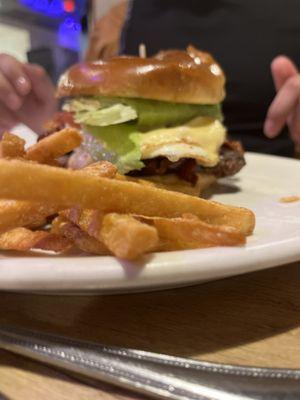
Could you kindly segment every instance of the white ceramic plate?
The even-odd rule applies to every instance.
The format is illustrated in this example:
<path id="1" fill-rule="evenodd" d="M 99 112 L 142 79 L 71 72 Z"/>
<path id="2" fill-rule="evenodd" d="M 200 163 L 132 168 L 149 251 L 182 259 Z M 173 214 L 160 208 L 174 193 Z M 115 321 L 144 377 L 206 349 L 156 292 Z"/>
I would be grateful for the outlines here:
<path id="1" fill-rule="evenodd" d="M 182 286 L 268 268 L 300 260 L 300 202 L 290 203 L 279 203 L 281 196 L 300 195 L 300 162 L 296 160 L 256 154 L 247 154 L 247 165 L 236 178 L 222 180 L 213 199 L 225 203 L 248 207 L 255 212 L 257 220 L 255 234 L 248 239 L 248 243 L 245 247 L 217 248 L 160 253 L 147 256 L 144 260 L 137 263 L 123 262 L 112 257 L 78 256 L 52 256 L 45 254 L 27 254 L 4 253 L 0 254 L 0 290 L 20 290 L 44 292 L 96 292 L 103 293 L 156 290 L 161 288 Z"/>

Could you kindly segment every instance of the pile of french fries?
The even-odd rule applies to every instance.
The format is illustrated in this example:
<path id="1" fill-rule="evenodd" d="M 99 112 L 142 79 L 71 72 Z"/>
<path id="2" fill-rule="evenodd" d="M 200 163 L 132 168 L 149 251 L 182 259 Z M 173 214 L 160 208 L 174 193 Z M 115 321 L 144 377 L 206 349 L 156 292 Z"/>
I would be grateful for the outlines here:
<path id="1" fill-rule="evenodd" d="M 44 250 L 57 253 L 77 250 L 92 254 L 103 255 L 113 255 L 122 259 L 133 260 L 148 252 L 204 248 L 215 246 L 239 246 L 245 244 L 247 236 L 253 232 L 255 221 L 254 213 L 244 208 L 229 206 L 175 192 L 163 190 L 146 181 L 121 176 L 114 165 L 105 161 L 94 163 L 81 170 L 71 170 L 60 166 L 59 159 L 82 144 L 82 136 L 77 130 L 69 128 L 55 133 L 41 140 L 26 150 L 24 140 L 10 133 L 5 133 L 0 144 L 0 250 L 17 250 L 21 251 Z"/>

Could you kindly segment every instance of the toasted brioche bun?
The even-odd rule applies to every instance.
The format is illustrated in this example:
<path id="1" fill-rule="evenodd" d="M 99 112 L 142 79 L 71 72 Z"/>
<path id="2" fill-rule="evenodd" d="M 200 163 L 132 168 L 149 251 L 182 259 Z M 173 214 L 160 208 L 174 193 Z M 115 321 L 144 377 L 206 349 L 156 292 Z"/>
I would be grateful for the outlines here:
<path id="1" fill-rule="evenodd" d="M 195 196 L 201 196 L 201 193 L 210 186 L 217 181 L 215 176 L 203 173 L 197 173 L 198 179 L 195 185 L 192 185 L 190 182 L 180 179 L 176 174 L 157 175 L 141 177 L 134 177 L 117 174 L 117 179 L 138 182 L 141 184 L 155 186 L 163 189 L 180 192 L 190 195 Z"/>
<path id="2" fill-rule="evenodd" d="M 200 104 L 218 104 L 224 99 L 225 93 L 224 87 L 225 77 L 220 67 L 210 54 L 202 52 L 189 45 L 186 51 L 172 50 L 161 52 L 154 57 L 146 58 L 123 56 L 113 58 L 107 61 L 103 61 L 80 63 L 73 66 L 64 73 L 59 80 L 57 93 L 58 97 L 75 96 L 111 96 L 150 99 L 181 103 Z"/>
<path id="3" fill-rule="evenodd" d="M 144 178 L 153 183 L 158 187 L 165 189 L 184 193 L 189 195 L 198 196 L 206 189 L 217 181 L 216 177 L 212 175 L 202 173 L 198 173 L 198 179 L 195 185 L 193 185 L 189 182 L 181 179 L 176 175 L 174 174 L 160 175 L 148 176 Z"/>

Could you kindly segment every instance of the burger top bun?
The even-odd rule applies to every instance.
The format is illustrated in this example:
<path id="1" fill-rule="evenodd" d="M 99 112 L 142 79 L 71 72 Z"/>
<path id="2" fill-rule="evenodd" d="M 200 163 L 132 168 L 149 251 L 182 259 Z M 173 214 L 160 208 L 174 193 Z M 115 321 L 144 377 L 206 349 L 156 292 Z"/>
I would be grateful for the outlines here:
<path id="1" fill-rule="evenodd" d="M 149 99 L 180 103 L 201 104 L 216 104 L 221 102 L 225 95 L 225 77 L 223 71 L 210 54 L 200 51 L 190 45 L 186 51 L 174 50 L 162 51 L 152 57 L 144 58 L 132 56 L 119 56 L 106 61 L 84 62 L 74 65 L 63 74 L 59 80 L 57 92 L 58 97 L 91 96 L 110 96 Z"/>

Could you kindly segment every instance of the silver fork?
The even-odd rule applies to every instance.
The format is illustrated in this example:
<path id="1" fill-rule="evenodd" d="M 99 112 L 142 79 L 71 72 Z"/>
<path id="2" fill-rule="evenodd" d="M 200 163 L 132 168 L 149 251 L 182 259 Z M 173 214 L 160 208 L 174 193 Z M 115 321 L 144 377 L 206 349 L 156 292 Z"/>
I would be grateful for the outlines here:
<path id="1" fill-rule="evenodd" d="M 276 369 L 237 366 L 205 362 L 136 350 L 102 345 L 89 342 L 72 340 L 68 338 L 9 327 L 0 327 L 0 348 L 61 368 L 138 392 L 149 395 L 155 398 L 185 400 L 276 400 L 300 400 L 300 370 Z"/>

